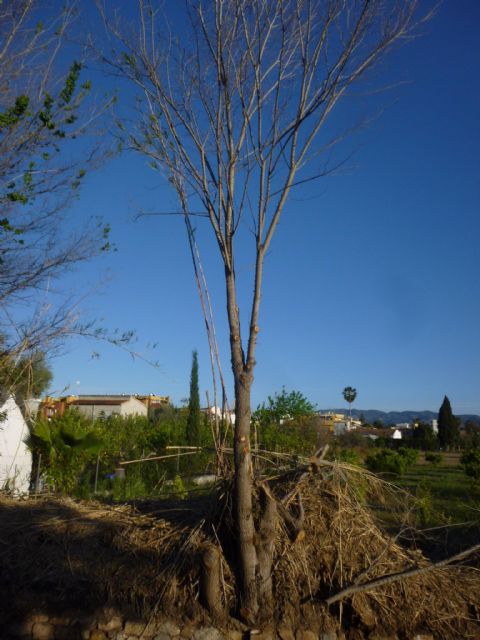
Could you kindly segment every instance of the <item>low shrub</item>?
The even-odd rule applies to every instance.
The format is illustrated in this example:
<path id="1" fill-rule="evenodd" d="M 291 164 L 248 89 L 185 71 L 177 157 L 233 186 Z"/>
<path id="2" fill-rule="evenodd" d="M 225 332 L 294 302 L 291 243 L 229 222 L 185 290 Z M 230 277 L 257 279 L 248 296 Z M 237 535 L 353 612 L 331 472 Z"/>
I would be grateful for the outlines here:
<path id="1" fill-rule="evenodd" d="M 430 463 L 435 468 L 439 466 L 443 461 L 443 455 L 439 453 L 428 452 L 425 454 L 425 458 L 426 462 Z"/>
<path id="2" fill-rule="evenodd" d="M 371 471 L 377 473 L 394 473 L 402 476 L 418 459 L 418 451 L 414 449 L 401 448 L 397 451 L 390 449 L 383 449 L 368 456 L 365 461 L 367 468 Z"/>
<path id="3" fill-rule="evenodd" d="M 470 477 L 476 481 L 480 481 L 480 450 L 473 450 L 465 453 L 461 456 L 460 461 L 463 467 L 465 474 Z"/>

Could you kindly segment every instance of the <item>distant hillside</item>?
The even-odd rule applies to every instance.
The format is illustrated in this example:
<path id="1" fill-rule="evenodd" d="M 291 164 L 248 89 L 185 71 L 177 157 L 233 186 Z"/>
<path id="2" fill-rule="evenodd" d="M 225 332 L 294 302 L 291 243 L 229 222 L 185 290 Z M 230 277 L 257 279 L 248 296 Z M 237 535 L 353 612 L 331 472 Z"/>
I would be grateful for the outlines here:
<path id="1" fill-rule="evenodd" d="M 377 410 L 365 410 L 352 408 L 352 416 L 357 417 L 363 416 L 364 420 L 369 423 L 373 423 L 376 420 L 381 420 L 385 425 L 389 425 L 403 423 L 410 423 L 415 419 L 427 422 L 438 418 L 438 413 L 430 411 L 397 411 L 385 412 Z M 480 416 L 472 414 L 457 415 L 464 424 L 467 420 L 472 420 L 480 424 Z M 320 410 L 320 414 L 330 412 L 348 414 L 347 408 L 343 407 L 344 408 L 324 409 Z"/>

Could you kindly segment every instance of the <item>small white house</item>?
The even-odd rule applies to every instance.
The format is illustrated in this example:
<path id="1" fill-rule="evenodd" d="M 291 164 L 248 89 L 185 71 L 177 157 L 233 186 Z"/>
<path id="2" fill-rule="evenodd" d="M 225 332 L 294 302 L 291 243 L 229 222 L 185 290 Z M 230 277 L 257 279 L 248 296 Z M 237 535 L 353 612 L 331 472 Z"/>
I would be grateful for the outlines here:
<path id="1" fill-rule="evenodd" d="M 2 419 L 0 423 L 0 490 L 8 490 L 16 494 L 27 493 L 29 489 L 32 460 L 31 453 L 23 441 L 28 434 L 28 427 L 20 410 L 13 397 L 9 397 L 0 399 L 0 411 Z"/>

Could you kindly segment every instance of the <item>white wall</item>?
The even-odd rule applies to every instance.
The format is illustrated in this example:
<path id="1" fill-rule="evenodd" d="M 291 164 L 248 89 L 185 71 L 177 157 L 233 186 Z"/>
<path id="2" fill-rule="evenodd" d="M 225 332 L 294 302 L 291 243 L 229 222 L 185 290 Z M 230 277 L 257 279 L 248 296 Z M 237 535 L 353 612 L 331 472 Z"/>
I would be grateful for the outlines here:
<path id="1" fill-rule="evenodd" d="M 93 420 L 102 417 L 108 417 L 114 415 L 123 415 L 121 416 L 136 415 L 147 416 L 148 412 L 147 406 L 133 396 L 129 398 L 121 401 L 119 400 L 118 404 L 102 404 L 100 400 L 97 405 L 94 399 L 88 404 L 82 404 L 76 405 L 74 402 L 71 406 L 75 408 L 86 417 Z"/>
<path id="2" fill-rule="evenodd" d="M 148 410 L 145 404 L 133 397 L 124 402 L 120 406 L 120 414 L 124 416 L 129 415 L 136 415 L 147 416 Z"/>
<path id="3" fill-rule="evenodd" d="M 21 412 L 14 400 L 11 396 L 0 408 L 0 412 L 6 412 L 6 419 L 0 422 L 0 490 L 7 486 L 16 493 L 26 493 L 29 489 L 32 457 L 23 440 L 28 434 L 28 428 Z"/>

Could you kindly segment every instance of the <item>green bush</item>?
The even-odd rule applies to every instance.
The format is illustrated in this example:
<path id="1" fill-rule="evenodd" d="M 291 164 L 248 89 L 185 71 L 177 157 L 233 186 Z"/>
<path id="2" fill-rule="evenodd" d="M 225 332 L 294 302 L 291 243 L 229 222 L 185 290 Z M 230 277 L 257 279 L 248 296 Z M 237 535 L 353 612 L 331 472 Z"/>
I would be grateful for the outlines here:
<path id="1" fill-rule="evenodd" d="M 464 471 L 466 475 L 472 478 L 476 481 L 480 481 L 480 450 L 473 450 L 466 453 L 461 456 L 460 461 L 463 467 Z"/>
<path id="2" fill-rule="evenodd" d="M 426 452 L 425 457 L 426 462 L 430 463 L 434 468 L 437 468 L 443 461 L 443 455 L 439 453 Z"/>
<path id="3" fill-rule="evenodd" d="M 417 449 L 402 447 L 398 448 L 398 454 L 405 459 L 407 464 L 407 468 L 415 465 L 418 461 L 419 456 L 419 452 Z"/>
<path id="4" fill-rule="evenodd" d="M 375 473 L 394 473 L 399 475 L 403 475 L 407 469 L 408 465 L 407 459 L 399 453 L 389 449 L 383 449 L 366 457 L 365 464 L 369 470 Z"/>

